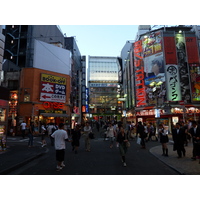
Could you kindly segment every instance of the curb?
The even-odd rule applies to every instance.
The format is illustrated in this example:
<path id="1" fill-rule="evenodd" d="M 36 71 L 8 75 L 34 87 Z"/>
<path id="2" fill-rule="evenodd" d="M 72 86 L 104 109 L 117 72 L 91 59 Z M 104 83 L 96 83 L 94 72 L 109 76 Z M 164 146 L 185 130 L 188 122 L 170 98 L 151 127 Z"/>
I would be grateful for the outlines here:
<path id="1" fill-rule="evenodd" d="M 0 171 L 0 175 L 5 175 L 21 167 L 34 160 L 42 156 L 48 152 L 49 150 L 47 147 L 46 151 L 45 151 L 41 153 L 36 154 L 38 155 L 32 156 L 32 157 L 25 160 L 21 162 L 16 164 L 17 165 L 14 165 L 11 167 L 4 170 Z"/>
<path id="2" fill-rule="evenodd" d="M 181 172 L 174 167 L 169 164 L 166 163 L 166 162 L 159 158 L 159 156 L 158 156 L 151 151 L 153 150 L 151 149 L 156 148 L 159 146 L 154 146 L 156 147 L 152 147 L 150 150 L 149 148 L 149 152 L 153 155 L 159 160 L 166 165 L 175 171 L 180 175 L 185 175 L 185 174 Z"/>

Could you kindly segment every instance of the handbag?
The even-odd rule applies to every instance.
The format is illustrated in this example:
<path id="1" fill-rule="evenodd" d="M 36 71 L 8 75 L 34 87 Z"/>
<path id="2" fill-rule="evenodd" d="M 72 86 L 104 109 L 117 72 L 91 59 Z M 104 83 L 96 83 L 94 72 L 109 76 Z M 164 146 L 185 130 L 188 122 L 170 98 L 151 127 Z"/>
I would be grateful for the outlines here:
<path id="1" fill-rule="evenodd" d="M 90 132 L 89 134 L 89 138 L 92 139 L 94 139 L 94 133 Z"/>
<path id="2" fill-rule="evenodd" d="M 137 139 L 137 144 L 139 144 L 140 146 L 141 142 L 141 138 L 139 136 Z"/>

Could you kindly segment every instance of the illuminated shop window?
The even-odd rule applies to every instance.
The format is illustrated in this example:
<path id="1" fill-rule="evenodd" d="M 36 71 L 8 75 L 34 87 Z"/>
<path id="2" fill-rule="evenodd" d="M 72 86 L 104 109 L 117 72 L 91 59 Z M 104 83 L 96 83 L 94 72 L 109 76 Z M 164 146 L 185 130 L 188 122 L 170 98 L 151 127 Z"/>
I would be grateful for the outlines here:
<path id="1" fill-rule="evenodd" d="M 24 97 L 24 102 L 29 102 L 30 100 L 30 94 L 25 94 Z"/>

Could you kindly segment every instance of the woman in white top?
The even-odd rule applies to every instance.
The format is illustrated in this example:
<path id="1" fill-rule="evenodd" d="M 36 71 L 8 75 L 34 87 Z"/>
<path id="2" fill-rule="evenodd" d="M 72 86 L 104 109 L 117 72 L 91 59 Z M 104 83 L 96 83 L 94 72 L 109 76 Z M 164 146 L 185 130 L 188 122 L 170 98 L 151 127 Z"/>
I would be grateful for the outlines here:
<path id="1" fill-rule="evenodd" d="M 89 122 L 86 122 L 86 126 L 85 124 L 84 129 L 85 143 L 85 150 L 88 152 L 90 152 L 90 142 L 89 133 L 93 132 L 92 131 L 92 129 L 90 125 L 89 126 Z"/>
<path id="2" fill-rule="evenodd" d="M 110 148 L 114 147 L 113 146 L 113 144 L 115 133 L 114 128 L 110 122 L 109 125 L 107 129 L 107 136 L 110 140 Z"/>

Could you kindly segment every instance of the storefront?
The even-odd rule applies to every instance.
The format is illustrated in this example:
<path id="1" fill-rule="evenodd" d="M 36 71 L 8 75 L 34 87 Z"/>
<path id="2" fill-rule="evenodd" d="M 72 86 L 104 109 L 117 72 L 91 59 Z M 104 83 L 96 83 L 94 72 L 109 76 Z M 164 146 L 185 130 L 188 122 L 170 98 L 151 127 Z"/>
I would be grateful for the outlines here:
<path id="1" fill-rule="evenodd" d="M 6 145 L 7 129 L 8 118 L 9 102 L 9 90 L 5 88 L 1 87 L 0 88 L 0 151 L 6 150 Z"/>
<path id="2" fill-rule="evenodd" d="M 46 123 L 44 124 L 53 123 L 59 124 L 61 122 L 70 125 L 71 109 L 69 102 L 70 102 L 70 75 L 61 74 L 44 70 L 33 68 L 26 68 L 22 70 L 20 87 L 19 104 L 19 125 L 23 120 L 29 125 L 31 121 L 34 122 L 36 129 L 36 135 L 39 130 L 40 123 Z"/>

